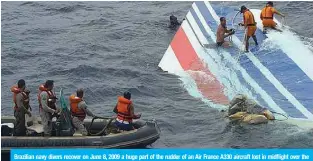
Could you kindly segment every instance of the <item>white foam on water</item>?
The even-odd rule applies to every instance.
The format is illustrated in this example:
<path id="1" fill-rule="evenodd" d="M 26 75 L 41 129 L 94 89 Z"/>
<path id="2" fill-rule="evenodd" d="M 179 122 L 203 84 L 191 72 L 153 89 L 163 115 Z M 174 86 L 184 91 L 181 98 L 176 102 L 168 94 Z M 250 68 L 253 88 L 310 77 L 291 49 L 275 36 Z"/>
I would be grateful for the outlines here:
<path id="1" fill-rule="evenodd" d="M 282 51 L 288 55 L 302 70 L 312 81 L 313 79 L 313 68 L 312 64 L 313 60 L 313 52 L 301 41 L 299 36 L 298 36 L 294 33 L 288 30 L 284 30 L 283 33 L 273 32 L 269 33 L 268 36 L 272 40 L 273 44 L 278 45 Z"/>
<path id="2" fill-rule="evenodd" d="M 275 48 L 276 46 L 289 56 L 288 57 L 292 59 L 299 67 L 312 81 L 313 79 L 313 67 L 312 69 L 313 55 L 312 50 L 306 45 L 301 41 L 301 37 L 297 35 L 297 34 L 293 32 L 287 27 L 282 27 L 281 23 L 275 19 L 273 20 L 278 24 L 278 28 L 279 28 L 284 32 L 269 31 L 267 35 L 268 38 L 271 43 Z M 256 17 L 255 19 L 257 23 L 257 27 L 263 31 L 263 27 L 262 22 L 259 16 Z M 251 9 L 254 15 L 259 15 L 260 15 L 261 11 L 262 10 L 255 9 Z"/>
<path id="3" fill-rule="evenodd" d="M 301 36 L 301 38 L 300 36 L 301 40 L 306 47 L 310 49 L 313 54 L 313 38 L 305 37 Z"/>
<path id="4" fill-rule="evenodd" d="M 190 75 L 201 79 L 199 81 L 204 84 L 208 84 L 216 79 L 210 75 L 209 75 L 202 71 L 187 71 Z"/>

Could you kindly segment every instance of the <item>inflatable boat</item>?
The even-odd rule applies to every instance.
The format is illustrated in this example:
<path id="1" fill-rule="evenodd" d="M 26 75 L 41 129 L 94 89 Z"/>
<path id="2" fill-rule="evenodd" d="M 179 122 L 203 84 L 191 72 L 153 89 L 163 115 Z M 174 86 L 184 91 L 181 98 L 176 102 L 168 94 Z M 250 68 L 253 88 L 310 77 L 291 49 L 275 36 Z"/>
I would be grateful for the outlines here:
<path id="1" fill-rule="evenodd" d="M 101 118 L 85 119 L 85 125 L 89 134 L 88 136 L 83 136 L 79 133 L 75 133 L 70 136 L 58 136 L 56 128 L 53 128 L 52 135 L 48 137 L 42 136 L 40 132 L 39 133 L 33 131 L 42 131 L 42 128 L 40 122 L 40 118 L 37 118 L 40 125 L 35 125 L 27 126 L 27 136 L 12 136 L 15 119 L 14 117 L 1 117 L 1 129 L 2 133 L 1 139 L 2 155 L 8 154 L 11 148 L 139 148 L 145 147 L 155 142 L 160 136 L 160 130 L 155 120 L 143 121 L 145 120 L 134 120 L 133 124 L 134 124 L 135 129 L 131 131 L 118 131 L 114 125 L 115 118 Z M 55 120 L 53 123 L 53 127 L 57 126 Z M 31 133 L 32 130 L 34 133 Z"/>

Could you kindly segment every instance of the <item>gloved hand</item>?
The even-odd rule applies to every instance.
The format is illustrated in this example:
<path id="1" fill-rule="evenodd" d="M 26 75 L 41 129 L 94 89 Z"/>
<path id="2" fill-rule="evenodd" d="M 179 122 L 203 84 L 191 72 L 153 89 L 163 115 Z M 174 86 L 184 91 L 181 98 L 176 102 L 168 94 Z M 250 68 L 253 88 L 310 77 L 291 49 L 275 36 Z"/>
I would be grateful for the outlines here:
<path id="1" fill-rule="evenodd" d="M 236 32 L 235 31 L 234 29 L 230 29 L 230 35 L 232 35 Z"/>

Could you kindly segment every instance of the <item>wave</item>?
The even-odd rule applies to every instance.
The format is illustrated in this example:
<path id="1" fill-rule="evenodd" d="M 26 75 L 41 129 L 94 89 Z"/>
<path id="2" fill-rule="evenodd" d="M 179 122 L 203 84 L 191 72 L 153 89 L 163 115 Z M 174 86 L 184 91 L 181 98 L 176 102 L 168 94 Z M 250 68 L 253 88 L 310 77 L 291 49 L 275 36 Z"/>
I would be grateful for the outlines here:
<path id="1" fill-rule="evenodd" d="M 141 72 L 132 70 L 131 68 L 123 68 L 125 69 L 119 68 L 101 68 L 88 65 L 79 65 L 79 66 L 69 69 L 59 70 L 55 70 L 47 73 L 50 75 L 61 76 L 69 76 L 72 78 L 78 78 L 76 79 L 85 78 L 99 78 L 114 77 L 112 76 L 119 77 L 128 77 L 135 78 L 140 76 L 141 74 Z"/>
<path id="2" fill-rule="evenodd" d="M 108 21 L 108 20 L 104 18 L 100 18 L 100 19 L 91 20 L 90 22 L 85 25 L 86 26 L 103 25 L 108 25 L 110 21 Z"/>
<path id="3" fill-rule="evenodd" d="M 46 36 L 50 36 L 54 35 L 67 33 L 68 31 L 67 29 L 63 29 L 49 28 L 35 28 L 31 29 L 27 29 L 26 31 L 22 32 L 22 35 L 28 35 L 35 36 L 33 35 Z"/>
<path id="4" fill-rule="evenodd" d="M 43 3 L 33 2 L 23 2 L 25 3 L 21 3 L 20 6 L 26 6 L 39 7 L 44 7 Z"/>
<path id="5" fill-rule="evenodd" d="M 82 8 L 86 6 L 78 4 L 77 5 L 73 5 L 57 8 L 59 7 L 54 8 L 50 7 L 52 8 L 47 8 L 44 10 L 48 11 L 52 11 L 56 13 L 68 13 L 73 12 Z"/>
<path id="6" fill-rule="evenodd" d="M 8 75 L 12 75 L 15 73 L 13 72 L 8 69 L 2 67 L 1 70 L 1 75 L 4 76 Z"/>

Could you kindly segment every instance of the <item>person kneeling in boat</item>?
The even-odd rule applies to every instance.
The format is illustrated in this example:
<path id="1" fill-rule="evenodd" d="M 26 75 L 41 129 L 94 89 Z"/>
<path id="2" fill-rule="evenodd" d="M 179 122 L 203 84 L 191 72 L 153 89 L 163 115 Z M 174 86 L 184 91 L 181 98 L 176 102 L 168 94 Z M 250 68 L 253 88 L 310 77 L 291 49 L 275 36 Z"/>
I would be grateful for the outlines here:
<path id="1" fill-rule="evenodd" d="M 56 99 L 57 99 L 53 91 L 52 92 L 54 85 L 54 81 L 52 80 L 48 80 L 44 83 L 46 84 L 41 84 L 39 87 L 38 99 L 39 105 L 39 109 L 44 132 L 44 136 L 51 136 L 53 127 L 52 125 L 52 121 L 53 117 L 55 117 L 59 115 L 60 111 L 60 109 L 56 107 Z"/>
<path id="2" fill-rule="evenodd" d="M 114 112 L 118 115 L 117 116 L 115 123 L 119 130 L 129 131 L 135 129 L 132 124 L 132 120 L 135 119 L 139 119 L 141 116 L 141 114 L 135 115 L 134 112 L 134 108 L 133 104 L 131 100 L 131 93 L 129 92 L 124 92 L 124 96 L 120 96 L 118 97 L 118 101 L 113 111 Z"/>
<path id="3" fill-rule="evenodd" d="M 230 43 L 229 42 L 224 40 L 225 38 L 230 36 L 234 34 L 235 32 L 235 30 L 234 29 L 230 29 L 228 30 L 226 26 L 226 19 L 225 17 L 221 17 L 220 20 L 220 25 L 218 26 L 217 33 L 216 43 L 218 47 L 220 46 L 225 47 L 229 47 L 230 45 Z"/>
<path id="4" fill-rule="evenodd" d="M 86 116 L 87 115 L 92 117 L 96 117 L 95 116 L 92 112 L 87 109 L 87 105 L 85 101 L 83 99 L 83 93 L 84 95 L 83 89 L 79 89 L 76 91 L 76 95 L 74 94 L 73 94 L 69 97 L 70 103 L 70 109 L 72 117 L 72 123 L 75 128 L 76 129 L 81 132 L 81 133 L 83 136 L 87 136 L 88 134 L 88 132 L 84 125 L 84 120 Z"/>
<path id="5" fill-rule="evenodd" d="M 264 8 L 262 10 L 260 16 L 261 21 L 262 19 L 263 29 L 263 33 L 266 33 L 267 28 L 271 28 L 278 31 L 282 32 L 282 31 L 276 28 L 277 24 L 278 23 L 274 22 L 273 17 L 274 19 L 274 14 L 277 14 L 283 17 L 285 17 L 285 16 L 276 10 L 273 6 L 273 2 L 268 2 Z"/>
<path id="6" fill-rule="evenodd" d="M 250 99 L 249 99 L 244 95 L 240 94 L 236 96 L 235 96 L 230 103 L 229 109 L 228 111 L 228 115 L 230 119 L 238 119 L 245 123 L 254 124 L 267 123 L 269 119 L 270 120 L 274 120 L 275 119 L 273 115 L 268 109 L 264 108 L 257 104 L 254 100 Z"/>
<path id="7" fill-rule="evenodd" d="M 14 112 L 15 121 L 14 132 L 13 136 L 24 136 L 26 135 L 26 131 L 25 114 L 27 114 L 30 118 L 31 116 L 31 114 L 29 110 L 31 110 L 31 108 L 29 105 L 29 92 L 26 88 L 25 81 L 22 79 L 18 81 L 18 84 L 11 87 L 11 92 L 13 92 Z"/>

